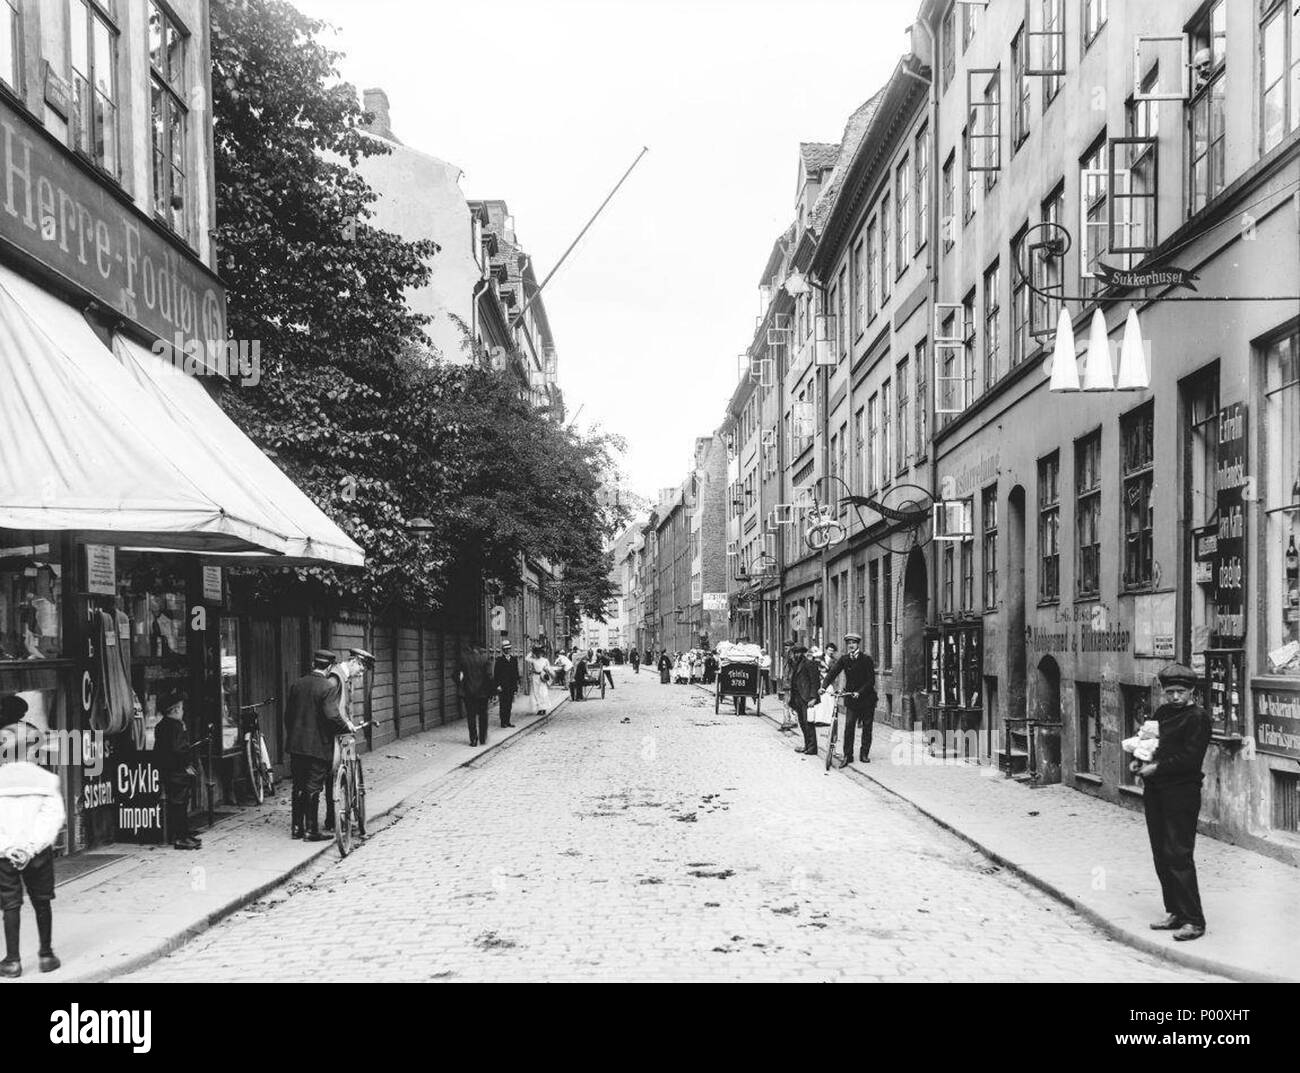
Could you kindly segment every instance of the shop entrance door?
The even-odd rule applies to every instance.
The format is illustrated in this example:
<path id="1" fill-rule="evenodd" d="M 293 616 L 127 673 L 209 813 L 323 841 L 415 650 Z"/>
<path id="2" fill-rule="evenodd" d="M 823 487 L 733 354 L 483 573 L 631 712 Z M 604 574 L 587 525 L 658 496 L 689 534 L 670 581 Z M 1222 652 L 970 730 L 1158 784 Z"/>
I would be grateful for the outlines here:
<path id="1" fill-rule="evenodd" d="M 1046 656 L 1038 663 L 1031 714 L 1027 722 L 1030 757 L 1029 767 L 1031 778 L 1036 785 L 1054 784 L 1061 782 L 1061 675 L 1059 666 L 1053 656 Z"/>
<path id="2" fill-rule="evenodd" d="M 1026 578 L 1025 559 L 1026 495 L 1023 486 L 1016 485 L 1008 496 L 1007 582 L 1006 589 L 1007 627 L 1006 631 L 1007 667 L 1006 714 L 1000 735 L 999 765 L 1006 774 L 1013 777 L 1027 773 L 1029 756 L 1026 710 L 1027 671 L 1025 634 L 1026 618 Z"/>

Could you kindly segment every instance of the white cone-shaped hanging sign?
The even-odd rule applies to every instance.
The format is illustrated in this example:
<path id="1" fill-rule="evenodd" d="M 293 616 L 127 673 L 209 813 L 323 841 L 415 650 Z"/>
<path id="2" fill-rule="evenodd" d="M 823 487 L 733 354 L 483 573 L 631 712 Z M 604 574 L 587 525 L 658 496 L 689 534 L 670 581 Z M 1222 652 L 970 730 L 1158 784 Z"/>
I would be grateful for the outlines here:
<path id="1" fill-rule="evenodd" d="M 1121 349 L 1116 389 L 1120 391 L 1139 391 L 1149 388 L 1149 376 L 1139 322 L 1135 309 L 1130 305 L 1126 320 Z"/>
<path id="2" fill-rule="evenodd" d="M 1049 389 L 1055 391 L 1077 391 L 1080 387 L 1071 318 L 1063 307 L 1058 318 Z"/>
<path id="3" fill-rule="evenodd" d="M 1086 391 L 1110 391 L 1114 389 L 1114 383 L 1110 351 L 1104 316 L 1099 308 L 1094 310 L 1091 324 L 1089 342 L 1086 355 L 1082 388 Z"/>

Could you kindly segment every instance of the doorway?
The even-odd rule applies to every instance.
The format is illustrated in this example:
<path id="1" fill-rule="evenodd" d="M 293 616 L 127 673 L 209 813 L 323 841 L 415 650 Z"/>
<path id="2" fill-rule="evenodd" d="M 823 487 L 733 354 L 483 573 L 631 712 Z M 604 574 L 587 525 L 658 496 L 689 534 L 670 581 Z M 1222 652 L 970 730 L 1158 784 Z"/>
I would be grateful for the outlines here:
<path id="1" fill-rule="evenodd" d="M 920 548 L 912 548 L 908 555 L 904 571 L 900 618 L 902 638 L 902 664 L 903 702 L 901 706 L 902 717 L 908 729 L 922 721 L 923 712 L 916 711 L 917 699 L 928 690 L 926 635 L 928 607 L 928 577 L 925 558 Z"/>
<path id="2" fill-rule="evenodd" d="M 1026 721 L 1026 656 L 1027 650 L 1026 627 L 1026 572 L 1025 568 L 1026 498 L 1024 487 L 1017 485 L 1009 492 L 1007 508 L 1007 547 L 1006 592 L 1007 626 L 1005 637 L 1007 660 L 1006 702 L 1002 725 L 996 731 L 1000 744 L 999 763 L 1006 774 L 1012 777 L 1025 774 L 1029 766 L 1029 745 Z"/>
<path id="3" fill-rule="evenodd" d="M 1037 666 L 1031 717 L 1027 720 L 1030 754 L 1029 767 L 1033 781 L 1039 785 L 1059 783 L 1061 779 L 1061 671 L 1054 657 L 1047 655 L 1040 660 Z"/>

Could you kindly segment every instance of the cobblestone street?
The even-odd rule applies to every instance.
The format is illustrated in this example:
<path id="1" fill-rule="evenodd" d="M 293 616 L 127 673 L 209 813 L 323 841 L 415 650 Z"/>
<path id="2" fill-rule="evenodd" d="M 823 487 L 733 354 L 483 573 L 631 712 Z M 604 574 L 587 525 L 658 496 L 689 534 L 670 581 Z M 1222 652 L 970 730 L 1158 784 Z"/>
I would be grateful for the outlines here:
<path id="1" fill-rule="evenodd" d="M 550 724 L 452 778 L 353 854 L 289 884 L 126 980 L 701 980 L 1178 981 L 1210 978 L 1155 960 L 1110 939 L 888 795 L 822 769 L 821 761 L 794 755 L 794 741 L 759 719 L 717 715 L 703 692 L 616 667 L 617 688 L 606 699 L 567 705 Z"/>

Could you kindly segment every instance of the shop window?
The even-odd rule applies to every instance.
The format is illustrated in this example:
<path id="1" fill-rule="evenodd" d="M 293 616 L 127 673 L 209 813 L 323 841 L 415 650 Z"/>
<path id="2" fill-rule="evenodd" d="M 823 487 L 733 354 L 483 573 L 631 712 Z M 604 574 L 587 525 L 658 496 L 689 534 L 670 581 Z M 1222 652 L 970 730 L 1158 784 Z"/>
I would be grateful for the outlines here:
<path id="1" fill-rule="evenodd" d="M 1143 722 L 1152 718 L 1153 711 L 1149 689 L 1139 686 L 1121 685 L 1120 690 L 1123 709 L 1124 729 L 1120 740 L 1136 736 Z M 1120 764 L 1121 784 L 1128 786 L 1137 786 L 1137 775 L 1128 768 L 1133 758 L 1120 749 Z"/>
<path id="2" fill-rule="evenodd" d="M 1000 266 L 996 260 L 984 273 L 984 385 L 987 390 L 997 381 L 1000 375 Z"/>
<path id="3" fill-rule="evenodd" d="M 1300 775 L 1274 770 L 1272 774 L 1272 826 L 1274 830 L 1296 833 L 1300 833 Z"/>
<path id="4" fill-rule="evenodd" d="M 183 238 L 189 239 L 188 182 L 188 110 L 186 102 L 186 36 L 167 12 L 151 0 L 149 8 L 150 86 L 153 172 L 152 177 L 155 216 Z"/>
<path id="5" fill-rule="evenodd" d="M 1287 134 L 1300 128 L 1300 8 L 1291 0 L 1262 0 L 1265 11 L 1262 22 L 1261 112 L 1262 134 L 1261 152 L 1267 153 L 1284 139 Z"/>
<path id="6" fill-rule="evenodd" d="M 8 89 L 21 96 L 23 85 L 22 26 L 21 5 L 20 0 L 0 0 L 0 80 Z"/>
<path id="7" fill-rule="evenodd" d="M 1190 30 L 1192 62 L 1191 100 L 1188 105 L 1188 170 L 1189 180 L 1188 213 L 1194 216 L 1223 190 L 1226 184 L 1226 1 L 1218 0 Z"/>
<path id="8" fill-rule="evenodd" d="M 70 0 L 70 38 L 73 93 L 73 148 L 115 179 L 119 178 L 120 168 L 116 71 L 118 35 L 112 0 Z"/>
<path id="9" fill-rule="evenodd" d="M 869 580 L 869 597 L 868 601 L 869 619 L 869 634 L 870 654 L 874 662 L 878 664 L 880 660 L 880 626 L 879 613 L 880 609 L 879 590 L 879 560 L 869 562 L 868 568 Z"/>
<path id="10" fill-rule="evenodd" d="M 1192 583 L 1189 587 L 1190 651 L 1194 658 L 1199 654 L 1203 660 L 1213 630 L 1215 608 L 1212 563 L 1207 562 L 1199 576 L 1195 565 L 1196 547 L 1199 537 L 1216 521 L 1217 459 L 1219 395 L 1217 370 L 1195 379 L 1185 386 L 1184 475 L 1183 501 L 1188 525 L 1192 527 L 1193 539 L 1187 542 L 1188 559 L 1184 574 L 1190 574 Z"/>
<path id="11" fill-rule="evenodd" d="M 1265 580 L 1263 584 L 1266 650 L 1269 654 L 1268 669 L 1273 672 L 1300 673 L 1300 467 L 1300 330 L 1292 329 L 1280 338 L 1262 348 L 1264 398 L 1263 411 L 1267 481 L 1264 542 Z"/>
<path id="12" fill-rule="evenodd" d="M 892 557 L 887 552 L 881 561 L 881 575 L 883 639 L 882 664 L 884 670 L 892 669 L 893 643 L 894 630 L 893 622 Z"/>
<path id="13" fill-rule="evenodd" d="M 1076 759 L 1076 772 L 1088 774 L 1099 774 L 1101 769 L 1100 755 L 1102 738 L 1101 733 L 1100 687 L 1098 683 L 1077 682 L 1076 686 L 1077 694 L 1076 710 L 1077 714 L 1076 733 L 1077 750 Z"/>
<path id="14" fill-rule="evenodd" d="M 63 566 L 58 546 L 40 541 L 36 534 L 11 530 L 0 530 L 0 661 L 21 661 L 59 658 L 63 656 L 62 592 Z"/>
<path id="15" fill-rule="evenodd" d="M 1083 598 L 1097 596 L 1100 592 L 1101 498 L 1101 430 L 1097 431 L 1075 443 L 1076 549 L 1076 594 Z"/>
<path id="16" fill-rule="evenodd" d="M 1059 580 L 1060 541 L 1059 524 L 1059 453 L 1054 453 L 1038 462 L 1038 492 L 1039 596 L 1040 602 L 1058 600 L 1060 592 Z"/>
<path id="17" fill-rule="evenodd" d="M 996 610 L 998 598 L 997 546 L 998 542 L 997 488 L 995 484 L 983 490 L 981 498 L 983 581 L 984 610 Z"/>
<path id="18" fill-rule="evenodd" d="M 1123 484 L 1122 495 L 1124 550 L 1123 586 L 1127 590 L 1149 588 L 1154 581 L 1153 534 L 1153 517 L 1154 413 L 1152 404 L 1147 404 L 1123 418 L 1121 423 Z"/>

